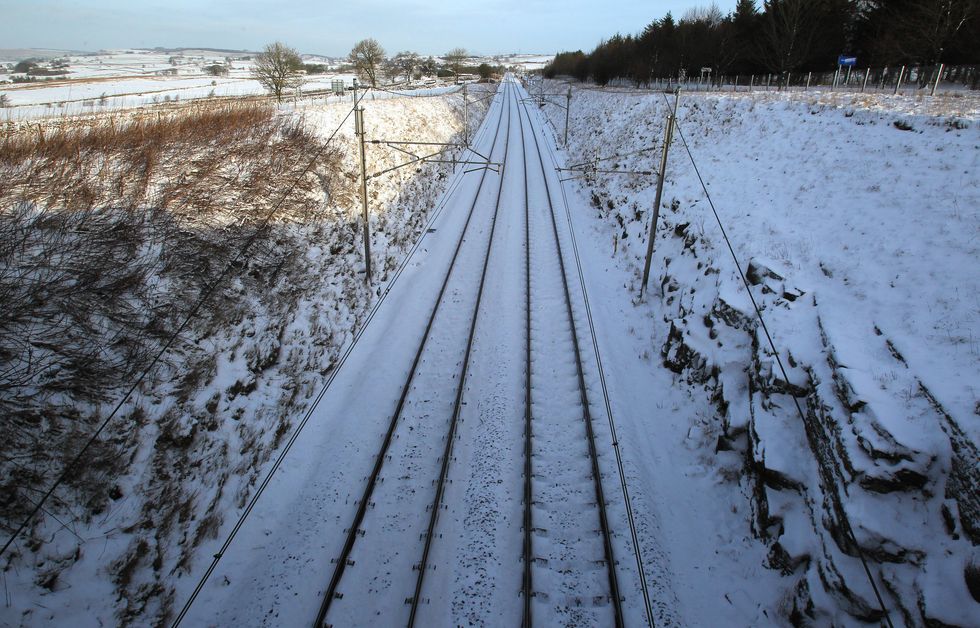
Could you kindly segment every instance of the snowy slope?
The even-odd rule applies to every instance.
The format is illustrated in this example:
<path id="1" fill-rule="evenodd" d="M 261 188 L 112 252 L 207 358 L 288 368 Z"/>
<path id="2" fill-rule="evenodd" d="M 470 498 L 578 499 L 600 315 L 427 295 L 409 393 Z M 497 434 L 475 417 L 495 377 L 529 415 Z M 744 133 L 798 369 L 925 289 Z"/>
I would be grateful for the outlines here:
<path id="1" fill-rule="evenodd" d="M 850 541 L 848 522 L 869 563 L 893 621 L 917 625 L 936 620 L 955 625 L 974 625 L 979 608 L 966 583 L 977 574 L 977 449 L 980 433 L 977 416 L 978 252 L 977 116 L 975 100 L 811 95 L 682 95 L 681 126 L 790 374 L 788 383 L 778 369 L 680 140 L 672 148 L 649 294 L 635 304 L 650 317 L 639 334 L 649 351 L 697 396 L 712 402 L 714 411 L 691 426 L 704 434 L 703 454 L 709 467 L 732 478 L 746 495 L 753 533 L 768 550 L 767 564 L 790 582 L 777 611 L 785 619 L 810 617 L 821 623 L 874 619 L 879 606 Z M 666 109 L 662 95 L 574 90 L 567 164 L 651 148 L 655 150 L 602 162 L 603 167 L 634 171 L 656 169 Z M 571 184 L 592 197 L 591 219 L 579 217 L 614 265 L 630 272 L 622 287 L 637 295 L 655 178 L 597 174 Z M 556 107 L 545 108 L 560 131 L 565 117 Z M 550 84 L 546 91 L 564 91 L 565 85 Z"/>

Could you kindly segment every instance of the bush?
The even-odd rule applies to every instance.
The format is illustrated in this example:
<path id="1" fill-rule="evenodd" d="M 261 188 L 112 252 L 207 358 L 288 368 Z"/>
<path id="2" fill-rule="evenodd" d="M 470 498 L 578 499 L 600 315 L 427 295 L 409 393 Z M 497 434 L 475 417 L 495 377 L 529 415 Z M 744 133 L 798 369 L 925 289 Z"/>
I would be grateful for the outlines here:
<path id="1" fill-rule="evenodd" d="M 228 68 L 224 65 L 220 64 L 212 64 L 204 68 L 205 73 L 212 76 L 227 76 L 229 72 Z"/>

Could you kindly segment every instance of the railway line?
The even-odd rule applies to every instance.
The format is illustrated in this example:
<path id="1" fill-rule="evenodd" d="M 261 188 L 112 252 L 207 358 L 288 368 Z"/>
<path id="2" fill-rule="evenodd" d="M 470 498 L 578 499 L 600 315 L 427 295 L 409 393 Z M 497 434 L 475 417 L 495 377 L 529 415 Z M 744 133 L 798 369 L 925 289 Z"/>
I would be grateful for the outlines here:
<path id="1" fill-rule="evenodd" d="M 466 474 L 454 455 L 464 422 L 506 421 L 495 433 L 512 444 L 510 456 L 522 461 L 519 472 L 507 474 L 513 500 L 498 497 L 503 511 L 521 509 L 513 524 L 502 516 L 501 533 L 519 537 L 520 556 L 512 557 L 519 570 L 502 566 L 492 586 L 511 590 L 522 599 L 514 624 L 624 626 L 623 599 L 603 478 L 601 458 L 580 335 L 545 158 L 519 84 L 503 82 L 489 116 L 495 130 L 484 138 L 490 159 L 505 164 L 498 176 L 484 169 L 467 208 L 468 212 L 381 441 L 322 590 L 315 626 L 363 625 L 375 618 L 394 625 L 431 625 L 450 619 L 449 570 L 442 565 L 453 560 L 452 541 L 443 541 L 442 517 L 457 519 L 462 508 L 451 476 Z M 483 548 L 498 564 L 507 561 L 501 549 Z M 464 459 L 473 459 L 475 445 L 466 438 Z"/>
<path id="2" fill-rule="evenodd" d="M 222 580 L 233 588 L 204 593 L 203 605 L 219 605 L 220 623 L 333 626 L 393 625 L 420 626 L 465 624 L 599 626 L 643 625 L 640 578 L 623 558 L 637 551 L 624 532 L 623 504 L 605 486 L 617 473 L 606 457 L 616 440 L 604 425 L 594 340 L 590 344 L 584 292 L 576 284 L 568 232 L 556 216 L 557 178 L 542 136 L 540 116 L 524 104 L 527 94 L 513 79 L 501 83 L 472 147 L 500 168 L 456 171 L 443 210 L 434 218 L 400 281 L 386 288 L 387 297 L 311 420 L 320 437 L 299 445 L 300 466 L 285 469 L 267 504 L 242 531 L 250 555 L 233 559 Z"/>

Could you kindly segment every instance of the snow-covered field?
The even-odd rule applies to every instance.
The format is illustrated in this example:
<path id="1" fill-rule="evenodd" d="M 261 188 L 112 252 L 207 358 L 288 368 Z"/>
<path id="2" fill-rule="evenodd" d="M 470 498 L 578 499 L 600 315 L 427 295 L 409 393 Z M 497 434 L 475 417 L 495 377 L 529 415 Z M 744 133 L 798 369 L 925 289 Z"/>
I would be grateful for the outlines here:
<path id="1" fill-rule="evenodd" d="M 165 103 L 211 98 L 254 96 L 265 94 L 265 90 L 251 75 L 254 53 L 227 53 L 188 50 L 170 53 L 137 50 L 133 51 L 110 51 L 96 55 L 67 55 L 68 75 L 49 77 L 30 83 L 0 83 L 0 94 L 6 95 L 9 105 L 0 110 L 0 121 L 15 121 L 104 113 Z M 299 89 L 286 95 L 291 99 L 300 98 L 305 94 L 330 90 L 333 81 L 340 80 L 349 87 L 355 78 L 354 74 L 333 72 L 308 76 Z M 440 84 L 433 87 L 411 90 L 412 95 L 433 95 L 442 91 L 451 91 L 456 86 Z M 204 69 L 213 64 L 222 64 L 230 70 L 226 76 L 210 76 Z M 338 102 L 350 97 L 322 96 L 322 102 Z M 377 100 L 391 96 L 385 91 L 379 91 L 370 97 Z M 0 59 L 0 64 L 16 62 L 17 58 Z M 308 62 L 323 63 L 324 59 L 310 58 Z"/>
<path id="2" fill-rule="evenodd" d="M 962 94 L 931 98 L 816 94 L 681 94 L 680 124 L 789 375 L 787 383 L 774 359 L 680 137 L 672 145 L 648 296 L 635 299 L 636 338 L 649 368 L 676 372 L 671 400 L 685 390 L 715 407 L 694 421 L 689 412 L 650 426 L 651 435 L 687 430 L 682 442 L 697 444 L 708 478 L 745 494 L 746 524 L 769 551 L 765 562 L 789 582 L 773 614 L 841 624 L 875 617 L 879 607 L 850 540 L 850 526 L 895 622 L 919 626 L 936 620 L 952 625 L 976 625 L 979 521 L 977 444 L 980 440 L 980 305 L 979 301 L 980 196 L 977 95 Z M 627 154 L 599 163 L 602 168 L 632 171 L 657 169 L 667 107 L 662 94 L 610 93 L 588 88 L 573 91 L 568 164 Z M 594 264 L 627 271 L 619 286 L 637 296 L 655 187 L 653 176 L 591 174 L 570 184 L 592 198 L 591 216 L 579 216 L 585 236 L 601 252 Z M 545 107 L 560 135 L 565 115 L 555 107 Z"/>

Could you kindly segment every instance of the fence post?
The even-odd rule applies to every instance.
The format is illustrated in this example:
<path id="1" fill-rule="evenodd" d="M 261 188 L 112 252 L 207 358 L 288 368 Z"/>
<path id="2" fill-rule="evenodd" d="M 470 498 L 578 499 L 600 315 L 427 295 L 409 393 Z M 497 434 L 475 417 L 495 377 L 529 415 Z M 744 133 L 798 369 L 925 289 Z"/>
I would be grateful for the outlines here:
<path id="1" fill-rule="evenodd" d="M 837 68 L 835 71 L 834 77 L 832 82 L 831 91 L 835 90 L 837 86 L 840 72 L 840 68 L 839 64 Z"/>
<path id="2" fill-rule="evenodd" d="M 866 71 L 862 85 L 861 89 L 861 93 L 864 93 L 865 90 L 867 85 L 870 74 L 871 67 L 870 69 L 870 67 L 866 69 Z"/>
<path id="3" fill-rule="evenodd" d="M 812 75 L 812 71 L 808 71 L 806 82 L 805 86 L 804 91 L 808 91 L 811 81 Z"/>
<path id="4" fill-rule="evenodd" d="M 735 75 L 735 78 L 733 83 L 733 87 L 732 91 L 737 93 L 737 90 L 739 75 Z"/>
<path id="5" fill-rule="evenodd" d="M 771 73 L 769 73 L 768 75 L 767 73 L 766 91 L 768 92 L 770 88 L 771 82 Z"/>
<path id="6" fill-rule="evenodd" d="M 654 247 L 660 208 L 669 148 L 672 138 L 678 106 L 680 89 L 675 91 L 674 106 L 668 117 L 665 132 L 664 143 L 658 176 L 653 215 L 651 224 L 640 292 L 644 291 L 648 282 L 653 251 Z"/>
<path id="7" fill-rule="evenodd" d="M 751 75 L 750 76 L 750 82 L 749 86 L 748 91 L 751 92 L 753 87 L 754 81 L 754 74 L 753 74 Z"/>
<path id="8" fill-rule="evenodd" d="M 905 70 L 906 66 L 902 65 L 900 70 L 894 92 L 895 95 L 897 95 L 899 91 L 901 85 Z"/>
<path id="9" fill-rule="evenodd" d="M 887 74 L 888 68 L 889 67 L 885 66 L 882 72 L 880 81 L 879 82 L 878 91 L 882 91 L 884 89 L 885 79 L 885 78 Z"/>
<path id="10" fill-rule="evenodd" d="M 945 64 L 941 63 L 938 70 L 935 81 L 932 86 L 930 95 L 934 96 L 938 87 L 938 85 L 942 77 L 944 69 L 944 65 Z"/>
<path id="11" fill-rule="evenodd" d="M 359 152 L 361 176 L 361 191 L 362 211 L 364 223 L 363 235 L 364 243 L 364 252 L 366 268 L 366 273 L 365 277 L 366 283 L 371 284 L 372 272 L 370 250 L 370 236 L 367 191 L 367 180 L 365 150 L 365 144 L 364 121 L 363 116 L 364 108 L 355 105 L 355 133 L 358 137 L 359 141 Z"/>

